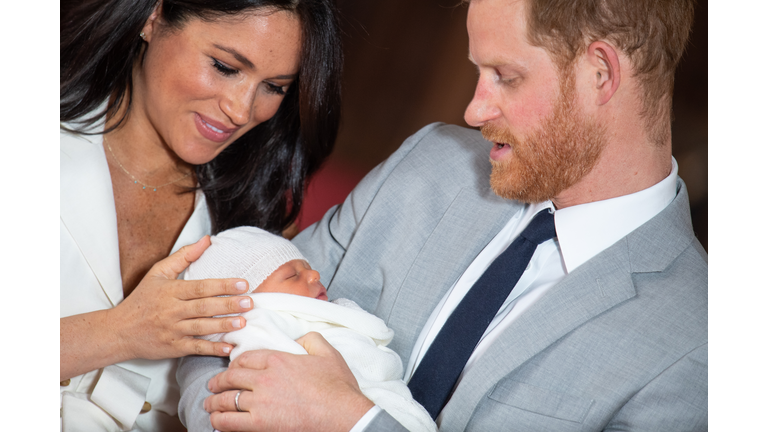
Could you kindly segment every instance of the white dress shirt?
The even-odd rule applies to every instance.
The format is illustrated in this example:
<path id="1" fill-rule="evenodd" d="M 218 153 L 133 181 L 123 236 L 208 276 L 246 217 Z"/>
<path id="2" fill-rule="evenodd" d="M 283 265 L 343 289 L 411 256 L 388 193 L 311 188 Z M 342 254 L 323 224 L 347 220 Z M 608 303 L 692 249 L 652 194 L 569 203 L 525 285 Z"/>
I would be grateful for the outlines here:
<path id="1" fill-rule="evenodd" d="M 456 384 L 505 329 L 548 290 L 568 274 L 660 213 L 676 197 L 676 181 L 679 167 L 673 157 L 671 173 L 657 184 L 639 192 L 610 199 L 555 210 L 551 201 L 526 206 L 514 215 L 502 229 L 478 255 L 437 306 L 429 318 L 415 344 L 405 371 L 404 380 L 408 382 L 445 322 L 472 286 L 488 267 L 517 237 L 539 211 L 546 209 L 554 212 L 557 238 L 546 241 L 538 246 L 527 268 L 487 329 L 468 361 Z M 362 431 L 381 409 L 374 406 L 355 426 L 350 432 Z M 440 414 L 436 421 L 439 426 L 442 418 Z"/>

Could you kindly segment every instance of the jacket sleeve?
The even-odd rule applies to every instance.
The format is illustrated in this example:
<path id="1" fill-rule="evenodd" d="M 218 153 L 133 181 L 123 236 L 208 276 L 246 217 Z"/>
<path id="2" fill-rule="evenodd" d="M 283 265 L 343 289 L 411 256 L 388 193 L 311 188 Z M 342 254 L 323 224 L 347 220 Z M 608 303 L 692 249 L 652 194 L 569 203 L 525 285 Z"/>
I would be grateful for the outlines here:
<path id="1" fill-rule="evenodd" d="M 178 410 L 179 417 L 183 425 L 191 432 L 210 432 L 212 428 L 208 414 L 204 408 L 204 399 L 212 394 L 207 387 L 208 381 L 217 374 L 226 370 L 230 360 L 226 358 L 203 356 L 188 356 L 180 359 L 176 374 L 181 394 Z"/>
<path id="2" fill-rule="evenodd" d="M 392 173 L 424 137 L 444 124 L 434 123 L 423 128 L 409 138 L 386 160 L 369 172 L 354 189 L 341 205 L 335 206 L 328 210 L 322 219 L 299 233 L 292 241 L 299 248 L 313 268 L 320 273 L 322 283 L 331 290 L 331 282 L 341 261 L 368 209 L 382 187 Z"/>
<path id="3" fill-rule="evenodd" d="M 408 432 L 408 430 L 399 423 L 389 414 L 382 409 L 372 420 L 364 430 L 366 432 Z"/>
<path id="4" fill-rule="evenodd" d="M 708 345 L 705 343 L 687 354 L 668 368 L 632 397 L 617 413 L 604 430 L 609 431 L 707 431 L 708 424 Z"/>

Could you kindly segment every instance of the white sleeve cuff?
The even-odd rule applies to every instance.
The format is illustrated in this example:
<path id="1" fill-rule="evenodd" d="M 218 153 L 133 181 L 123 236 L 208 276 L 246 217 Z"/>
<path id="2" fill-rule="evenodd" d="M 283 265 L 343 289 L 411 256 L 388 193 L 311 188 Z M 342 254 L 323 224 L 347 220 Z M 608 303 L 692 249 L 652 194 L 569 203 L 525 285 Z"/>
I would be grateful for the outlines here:
<path id="1" fill-rule="evenodd" d="M 104 368 L 98 382 L 91 395 L 91 401 L 115 418 L 126 429 L 132 429 L 135 421 L 139 414 L 146 399 L 151 379 L 145 376 L 116 365 L 111 365 Z"/>
<path id="2" fill-rule="evenodd" d="M 377 405 L 375 405 L 362 417 L 360 419 L 350 431 L 351 432 L 363 432 L 377 414 L 383 410 Z"/>

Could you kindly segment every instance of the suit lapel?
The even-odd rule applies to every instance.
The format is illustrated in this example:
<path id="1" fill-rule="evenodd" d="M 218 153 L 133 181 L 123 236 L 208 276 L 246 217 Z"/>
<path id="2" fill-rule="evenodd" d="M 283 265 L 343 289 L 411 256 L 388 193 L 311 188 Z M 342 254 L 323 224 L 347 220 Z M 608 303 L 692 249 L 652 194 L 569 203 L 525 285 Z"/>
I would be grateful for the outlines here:
<path id="1" fill-rule="evenodd" d="M 632 279 L 632 273 L 663 271 L 693 240 L 687 193 L 684 184 L 678 180 L 678 195 L 669 206 L 658 215 L 566 276 L 563 280 L 554 286 L 507 328 L 503 332 L 496 341 L 465 375 L 444 410 L 443 424 L 451 425 L 451 430 L 464 430 L 476 407 L 495 384 L 530 359 L 587 321 L 635 296 L 636 292 Z"/>
<path id="2" fill-rule="evenodd" d="M 553 287 L 505 330 L 465 375 L 445 409 L 443 423 L 457 426 L 456 430 L 463 430 L 479 402 L 496 383 L 531 358 L 577 327 L 603 312 L 636 295 L 631 278 L 626 242 L 621 241 L 577 269 Z"/>
<path id="3" fill-rule="evenodd" d="M 114 307 L 123 299 L 123 294 L 119 258 L 119 250 L 115 207 L 110 174 L 99 135 L 87 138 L 61 133 L 60 178 L 60 216 L 64 225 L 76 242 L 106 295 Z"/>
<path id="4" fill-rule="evenodd" d="M 407 363 L 407 356 L 419 335 L 427 319 L 448 290 L 480 252 L 522 206 L 496 196 L 488 189 L 483 195 L 474 190 L 464 188 L 457 195 L 432 232 L 411 266 L 388 315 L 383 318 L 393 325 L 400 323 L 405 325 L 394 329 L 397 335 L 391 346 L 394 350 L 405 354 L 403 358 Z"/>

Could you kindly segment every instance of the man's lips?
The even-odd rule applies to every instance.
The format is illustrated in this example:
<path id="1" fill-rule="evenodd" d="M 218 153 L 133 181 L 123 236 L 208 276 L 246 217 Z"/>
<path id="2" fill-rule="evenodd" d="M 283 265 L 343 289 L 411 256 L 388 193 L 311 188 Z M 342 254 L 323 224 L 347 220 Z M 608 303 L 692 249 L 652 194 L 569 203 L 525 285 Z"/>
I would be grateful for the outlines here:
<path id="1" fill-rule="evenodd" d="M 494 143 L 493 147 L 490 152 L 490 158 L 495 161 L 499 161 L 505 158 L 507 154 L 512 151 L 511 145 L 506 143 Z"/>
<path id="2" fill-rule="evenodd" d="M 228 128 L 223 124 L 215 120 L 197 113 L 195 113 L 194 117 L 197 130 L 206 138 L 212 141 L 220 143 L 229 139 L 239 128 Z"/>

